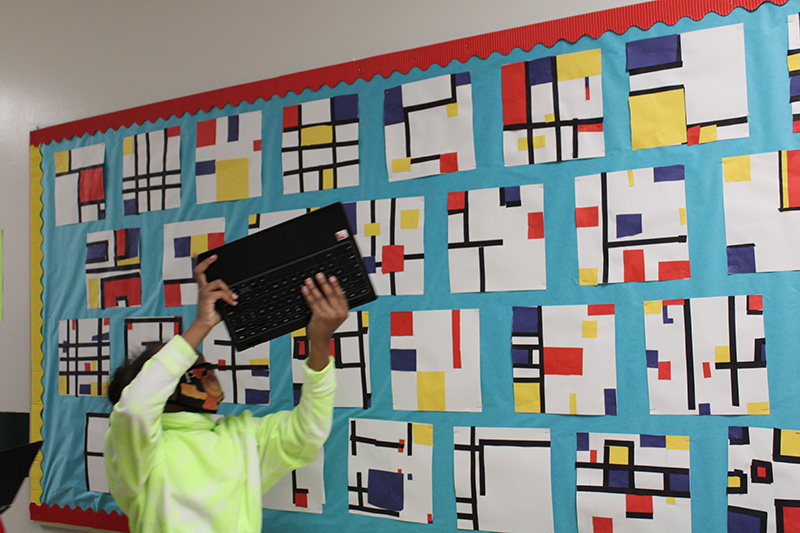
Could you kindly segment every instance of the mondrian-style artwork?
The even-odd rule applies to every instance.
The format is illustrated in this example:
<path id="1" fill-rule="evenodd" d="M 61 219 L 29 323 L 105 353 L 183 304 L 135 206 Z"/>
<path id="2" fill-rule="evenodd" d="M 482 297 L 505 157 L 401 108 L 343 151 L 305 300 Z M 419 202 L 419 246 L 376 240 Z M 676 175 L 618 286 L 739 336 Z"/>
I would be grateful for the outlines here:
<path id="1" fill-rule="evenodd" d="M 800 526 L 800 495 L 797 490 L 800 485 L 800 430 L 730 426 L 729 431 L 727 494 L 729 499 L 727 516 L 729 532 L 786 532 L 797 531 Z"/>
<path id="2" fill-rule="evenodd" d="M 165 307 L 172 307 L 186 305 L 195 305 L 197 301 L 197 287 L 193 277 L 194 263 L 194 257 L 198 254 L 222 245 L 225 241 L 225 217 L 172 223 L 164 225 L 162 276 L 164 285 Z"/>
<path id="3" fill-rule="evenodd" d="M 343 204 L 366 269 L 377 295 L 421 295 L 424 291 L 424 197 L 408 197 L 354 202 Z"/>
<path id="4" fill-rule="evenodd" d="M 270 371 L 269 366 L 270 342 L 265 342 L 240 352 L 235 349 L 224 323 L 218 323 L 204 340 L 202 346 L 202 352 L 207 362 L 217 365 L 216 375 L 225 394 L 224 402 L 233 404 L 268 405 L 270 400 Z"/>
<path id="5" fill-rule="evenodd" d="M 125 216 L 180 207 L 181 187 L 181 174 L 180 159 L 181 129 L 179 125 L 150 132 L 130 136 L 123 139 L 123 168 L 122 187 L 123 209 Z"/>
<path id="6" fill-rule="evenodd" d="M 770 414 L 762 295 L 741 295 L 736 296 L 650 301 L 644 303 L 647 372 L 651 414 L 698 415 L 753 415 Z"/>
<path id="7" fill-rule="evenodd" d="M 248 218 L 248 236 L 262 230 L 311 212 L 312 208 L 298 209 L 274 212 L 251 214 Z"/>
<path id="8" fill-rule="evenodd" d="M 502 66 L 503 142 L 505 165 L 510 166 L 599 157 L 605 156 L 604 142 L 601 49 L 584 51 L 547 57 Z"/>
<path id="9" fill-rule="evenodd" d="M 390 360 L 393 404 L 394 410 L 480 412 L 482 408 L 480 378 L 480 337 L 479 311 L 475 309 L 454 309 L 404 312 L 391 312 Z"/>
<path id="10" fill-rule="evenodd" d="M 793 130 L 795 133 L 800 132 L 800 15 L 795 13 L 788 16 L 788 45 L 787 62 L 789 74 L 789 98 L 791 107 Z"/>
<path id="11" fill-rule="evenodd" d="M 615 336 L 615 304 L 513 307 L 511 351 L 515 412 L 583 415 L 617 415 L 617 403 Z"/>
<path id="12" fill-rule="evenodd" d="M 84 459 L 86 490 L 94 492 L 110 493 L 104 458 L 104 446 L 105 438 L 109 428 L 109 413 L 94 413 L 90 412 L 85 414 L 84 441 Z"/>
<path id="13" fill-rule="evenodd" d="M 546 284 L 544 214 L 543 188 L 541 184 L 451 192 L 447 196 L 448 229 L 448 253 L 451 293 L 528 290 L 545 290 Z"/>
<path id="14" fill-rule="evenodd" d="M 355 186 L 359 185 L 358 110 L 358 94 L 349 94 L 326 99 L 307 102 L 283 108 L 282 147 L 283 191 L 287 194 Z"/>
<path id="15" fill-rule="evenodd" d="M 58 327 L 58 356 L 59 394 L 70 396 L 106 396 L 109 379 L 110 344 L 110 318 L 88 318 L 83 319 L 60 320 Z"/>
<path id="16" fill-rule="evenodd" d="M 473 427 L 454 427 L 454 475 L 457 521 L 458 529 L 500 532 L 531 531 L 554 532 L 551 486 L 550 448 L 550 429 Z"/>
<path id="17" fill-rule="evenodd" d="M 389 518 L 406 522 L 433 523 L 432 492 L 433 425 L 407 422 L 350 418 L 349 423 L 348 487 L 349 513 Z"/>
<path id="18" fill-rule="evenodd" d="M 196 153 L 196 196 L 198 204 L 261 197 L 261 142 L 261 110 L 197 122 Z"/>
<path id="19" fill-rule="evenodd" d="M 582 533 L 596 533 L 601 532 L 628 533 L 677 531 L 686 532 L 691 531 L 690 468 L 690 444 L 688 436 L 660 435 L 632 435 L 589 433 L 577 433 L 577 494 L 576 498 L 578 531 Z"/>
<path id="20" fill-rule="evenodd" d="M 723 158 L 723 184 L 728 274 L 800 270 L 800 251 L 795 244 L 800 225 L 800 150 L 783 151 Z"/>
<path id="21" fill-rule="evenodd" d="M 87 246 L 85 263 L 88 309 L 99 309 L 140 306 L 142 294 L 141 287 L 140 228 L 130 228 L 97 232 L 87 234 Z"/>
<path id="22" fill-rule="evenodd" d="M 659 281 L 690 278 L 690 269 L 683 165 L 670 166 L 603 173 L 575 178 L 576 221 L 580 286 L 627 282 Z"/>
<path id="23" fill-rule="evenodd" d="M 745 138 L 749 136 L 749 127 L 745 59 L 744 28 L 742 23 L 633 41 L 626 44 L 626 69 L 630 77 L 629 101 L 632 145 L 633 150 L 653 147 L 684 144 L 692 145 L 727 139 Z"/>
<path id="24" fill-rule="evenodd" d="M 183 319 L 180 315 L 170 317 L 125 317 L 123 335 L 124 343 L 124 351 L 126 359 L 132 359 L 153 346 L 167 343 L 172 337 L 182 334 Z"/>
<path id="25" fill-rule="evenodd" d="M 264 508 L 276 510 L 321 514 L 325 503 L 324 472 L 324 449 L 321 449 L 315 461 L 306 466 L 291 472 L 282 478 L 265 493 L 262 498 L 262 504 Z"/>
<path id="26" fill-rule="evenodd" d="M 104 220 L 106 215 L 104 175 L 105 144 L 102 143 L 54 153 L 55 167 L 54 195 L 55 205 L 55 225 L 59 226 L 91 221 Z"/>
<path id="27" fill-rule="evenodd" d="M 387 167 L 390 182 L 474 169 L 476 165 L 474 152 L 472 86 L 469 71 L 408 83 L 385 90 L 384 108 L 385 146 Z"/>
<path id="28" fill-rule="evenodd" d="M 356 408 L 366 409 L 371 406 L 371 397 L 369 339 L 369 311 L 354 311 L 349 313 L 347 318 L 337 329 L 332 336 L 330 343 L 330 355 L 334 358 L 334 362 L 337 384 L 334 401 L 334 407 Z M 303 364 L 308 355 L 308 340 L 306 328 L 291 333 L 292 349 L 292 366 L 294 401 L 295 406 L 300 401 L 303 378 Z"/>

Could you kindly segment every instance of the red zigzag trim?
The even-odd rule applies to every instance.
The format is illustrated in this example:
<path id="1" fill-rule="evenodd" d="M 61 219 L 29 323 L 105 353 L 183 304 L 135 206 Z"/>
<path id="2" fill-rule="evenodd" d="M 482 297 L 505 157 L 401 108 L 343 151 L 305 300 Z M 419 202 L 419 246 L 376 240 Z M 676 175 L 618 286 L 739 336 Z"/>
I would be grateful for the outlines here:
<path id="1" fill-rule="evenodd" d="M 128 519 L 125 515 L 120 515 L 116 513 L 107 513 L 103 511 L 95 511 L 90 509 L 84 510 L 77 508 L 41 505 L 30 503 L 30 518 L 34 521 L 73 525 L 84 527 L 125 533 L 129 532 Z"/>

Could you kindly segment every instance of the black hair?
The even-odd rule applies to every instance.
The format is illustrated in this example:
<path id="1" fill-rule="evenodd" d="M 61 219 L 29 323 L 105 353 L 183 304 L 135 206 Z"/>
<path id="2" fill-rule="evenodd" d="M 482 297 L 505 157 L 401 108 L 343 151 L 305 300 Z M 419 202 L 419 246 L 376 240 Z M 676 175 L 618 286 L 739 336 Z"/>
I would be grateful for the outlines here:
<path id="1" fill-rule="evenodd" d="M 140 355 L 132 359 L 128 359 L 120 366 L 115 371 L 108 388 L 108 398 L 112 405 L 115 405 L 119 400 L 123 391 L 138 374 L 145 363 L 163 347 L 164 343 L 159 343 L 148 346 Z"/>

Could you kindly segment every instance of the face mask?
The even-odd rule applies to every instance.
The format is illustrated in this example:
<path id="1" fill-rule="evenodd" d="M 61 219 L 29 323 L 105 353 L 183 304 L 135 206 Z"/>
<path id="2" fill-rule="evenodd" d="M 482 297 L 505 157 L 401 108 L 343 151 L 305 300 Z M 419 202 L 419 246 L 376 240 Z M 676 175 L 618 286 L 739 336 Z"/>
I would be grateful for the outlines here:
<path id="1" fill-rule="evenodd" d="M 180 379 L 177 399 L 171 402 L 180 405 L 187 411 L 196 412 L 216 413 L 219 405 L 224 398 L 224 394 L 214 372 L 218 366 L 210 363 L 199 363 L 188 369 Z"/>

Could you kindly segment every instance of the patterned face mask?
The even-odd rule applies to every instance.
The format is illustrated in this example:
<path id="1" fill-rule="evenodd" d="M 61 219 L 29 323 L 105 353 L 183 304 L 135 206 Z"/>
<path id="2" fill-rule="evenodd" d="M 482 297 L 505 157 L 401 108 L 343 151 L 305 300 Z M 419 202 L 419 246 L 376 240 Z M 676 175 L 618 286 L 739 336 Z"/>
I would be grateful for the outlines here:
<path id="1" fill-rule="evenodd" d="M 216 413 L 219 405 L 225 396 L 214 372 L 219 366 L 206 362 L 195 365 L 188 369 L 181 378 L 179 382 L 177 401 L 171 402 L 182 406 L 186 411 Z"/>

